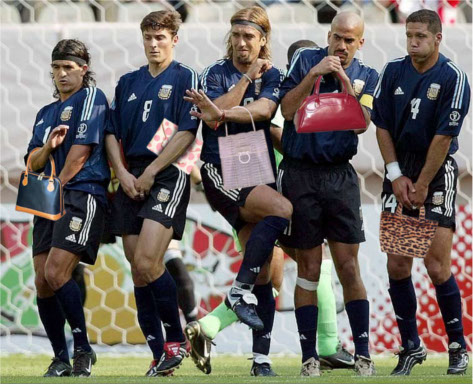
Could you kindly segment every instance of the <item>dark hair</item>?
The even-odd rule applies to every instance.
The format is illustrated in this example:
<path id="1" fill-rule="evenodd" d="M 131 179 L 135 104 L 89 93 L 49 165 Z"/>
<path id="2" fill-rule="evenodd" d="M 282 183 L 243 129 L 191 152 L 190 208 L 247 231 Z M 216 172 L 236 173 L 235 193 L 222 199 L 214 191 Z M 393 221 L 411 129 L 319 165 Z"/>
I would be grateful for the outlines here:
<path id="1" fill-rule="evenodd" d="M 287 52 L 288 63 L 290 64 L 292 60 L 294 54 L 299 48 L 308 47 L 318 47 L 318 45 L 314 42 L 310 40 L 299 40 L 290 45 Z"/>
<path id="2" fill-rule="evenodd" d="M 145 16 L 141 22 L 140 27 L 141 31 L 143 32 L 150 28 L 154 30 L 166 29 L 173 35 L 177 35 L 179 28 L 182 23 L 181 15 L 178 12 L 169 10 L 162 10 L 158 11 L 152 12 Z"/>
<path id="3" fill-rule="evenodd" d="M 91 59 L 88 49 L 85 44 L 80 41 L 76 39 L 63 39 L 57 43 L 52 52 L 52 57 L 62 55 L 73 56 L 83 60 L 89 67 Z M 90 86 L 94 86 L 96 82 L 94 78 L 95 73 L 88 69 L 86 73 L 83 78 L 82 88 L 85 88 Z M 55 88 L 53 95 L 54 98 L 60 98 L 59 91 L 53 79 L 54 88 Z M 52 72 L 51 77 L 53 78 Z"/>
<path id="4" fill-rule="evenodd" d="M 416 23 L 416 22 L 420 23 L 427 24 L 429 31 L 434 34 L 434 35 L 442 31 L 442 24 L 439 15 L 434 11 L 426 9 L 424 9 L 414 12 L 407 17 L 406 21 L 406 25 L 409 23 Z"/>

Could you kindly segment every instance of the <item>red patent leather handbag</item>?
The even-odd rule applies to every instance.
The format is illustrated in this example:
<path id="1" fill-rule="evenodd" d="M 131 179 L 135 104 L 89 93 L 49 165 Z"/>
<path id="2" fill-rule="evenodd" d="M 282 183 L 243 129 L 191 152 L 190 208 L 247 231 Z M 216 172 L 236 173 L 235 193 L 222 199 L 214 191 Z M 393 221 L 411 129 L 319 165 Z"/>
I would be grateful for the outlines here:
<path id="1" fill-rule="evenodd" d="M 347 130 L 366 129 L 366 123 L 361 106 L 357 99 L 347 92 L 347 85 L 338 73 L 337 75 L 342 85 L 342 93 L 324 93 L 320 94 L 320 84 L 323 76 L 318 77 L 315 83 L 314 93 L 306 98 L 296 112 L 294 119 L 295 126 L 298 133 L 308 133 Z"/>

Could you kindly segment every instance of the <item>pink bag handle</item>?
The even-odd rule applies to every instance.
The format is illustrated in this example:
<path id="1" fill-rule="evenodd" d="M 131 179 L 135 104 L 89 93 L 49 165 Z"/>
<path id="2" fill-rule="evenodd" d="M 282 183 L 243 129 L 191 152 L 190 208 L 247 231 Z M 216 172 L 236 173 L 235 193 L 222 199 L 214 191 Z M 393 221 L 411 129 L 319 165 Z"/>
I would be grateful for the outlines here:
<path id="1" fill-rule="evenodd" d="M 322 75 L 319 75 L 315 81 L 314 92 L 313 94 L 318 98 L 318 97 L 320 93 L 320 87 L 321 81 L 323 77 Z M 348 96 L 347 85 L 345 80 L 340 76 L 338 72 L 337 71 L 336 75 L 340 81 L 342 85 L 342 93 Z"/>
<path id="2" fill-rule="evenodd" d="M 250 117 L 252 124 L 253 130 L 256 131 L 256 129 L 254 121 L 251 113 L 246 107 L 240 106 L 236 106 L 230 109 L 243 109 L 247 111 L 250 116 Z M 228 131 L 227 122 L 225 122 L 225 128 L 226 136 L 228 136 Z"/>

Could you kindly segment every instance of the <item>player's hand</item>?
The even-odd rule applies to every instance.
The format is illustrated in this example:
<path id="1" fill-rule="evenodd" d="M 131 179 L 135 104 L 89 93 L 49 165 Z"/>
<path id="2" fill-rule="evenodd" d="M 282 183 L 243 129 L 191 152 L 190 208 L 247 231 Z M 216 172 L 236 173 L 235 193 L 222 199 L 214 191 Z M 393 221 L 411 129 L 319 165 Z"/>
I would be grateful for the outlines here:
<path id="1" fill-rule="evenodd" d="M 261 78 L 264 73 L 272 68 L 272 64 L 269 60 L 265 59 L 257 59 L 250 67 L 246 73 L 246 75 L 250 77 L 253 81 L 257 79 Z"/>
<path id="2" fill-rule="evenodd" d="M 136 189 L 135 187 L 136 177 L 132 175 L 132 174 L 125 170 L 122 174 L 117 175 L 117 177 L 122 188 L 126 195 L 135 200 L 139 200 L 139 193 Z"/>
<path id="3" fill-rule="evenodd" d="M 155 177 L 147 168 L 143 173 L 135 182 L 135 189 L 138 191 L 139 195 L 139 199 L 143 200 L 144 199 L 148 196 L 153 185 L 155 180 Z"/>
<path id="4" fill-rule="evenodd" d="M 324 75 L 329 73 L 338 72 L 342 69 L 343 69 L 340 60 L 341 59 L 337 56 L 325 56 L 316 66 L 312 67 L 311 72 L 312 74 L 317 76 Z"/>
<path id="5" fill-rule="evenodd" d="M 408 195 L 415 193 L 416 191 L 412 182 L 409 178 L 405 176 L 401 176 L 392 182 L 392 188 L 397 200 L 402 206 L 407 208 L 411 210 L 413 209 L 413 204 L 410 199 Z"/>
<path id="6" fill-rule="evenodd" d="M 411 202 L 414 209 L 419 209 L 423 206 L 428 194 L 428 185 L 421 184 L 419 183 L 415 183 L 414 186 L 415 192 L 411 193 L 409 193 L 409 198 Z"/>
<path id="7" fill-rule="evenodd" d="M 59 125 L 51 131 L 51 132 L 46 143 L 46 146 L 53 150 L 55 149 L 62 144 L 67 134 L 69 127 L 70 126 L 64 125 Z"/>
<path id="8" fill-rule="evenodd" d="M 214 125 L 213 123 L 219 120 L 222 116 L 222 112 L 207 96 L 202 90 L 190 89 L 192 90 L 186 90 L 186 96 L 184 96 L 184 100 L 193 104 L 197 106 L 200 110 L 200 112 L 193 110 L 189 111 L 191 115 L 203 120 L 211 127 Z"/>

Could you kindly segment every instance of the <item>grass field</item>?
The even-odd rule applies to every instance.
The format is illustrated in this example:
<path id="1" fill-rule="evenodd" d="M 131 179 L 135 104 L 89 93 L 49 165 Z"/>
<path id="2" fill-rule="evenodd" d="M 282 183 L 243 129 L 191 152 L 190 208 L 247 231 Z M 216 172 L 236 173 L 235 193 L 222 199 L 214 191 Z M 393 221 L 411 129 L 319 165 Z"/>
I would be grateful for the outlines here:
<path id="1" fill-rule="evenodd" d="M 258 378 L 250 377 L 249 372 L 252 363 L 242 356 L 220 356 L 212 359 L 213 372 L 209 375 L 205 375 L 196 369 L 190 358 L 185 361 L 180 369 L 176 371 L 174 377 L 164 378 L 147 378 L 143 377 L 149 363 L 149 359 L 138 357 L 114 357 L 98 356 L 99 360 L 93 369 L 92 378 L 41 378 L 50 361 L 48 356 L 43 355 L 35 356 L 17 355 L 1 357 L 1 383 L 119 383 L 225 383 L 375 383 L 472 383 L 472 373 L 470 365 L 467 376 L 446 376 L 446 369 L 448 362 L 447 357 L 429 357 L 423 365 L 415 367 L 410 378 L 390 377 L 389 374 L 397 361 L 392 357 L 375 358 L 377 377 L 365 378 L 353 376 L 353 371 L 339 370 L 323 372 L 321 378 L 302 378 L 298 376 L 301 361 L 296 357 L 273 358 L 273 367 L 279 376 L 274 378 Z"/>

